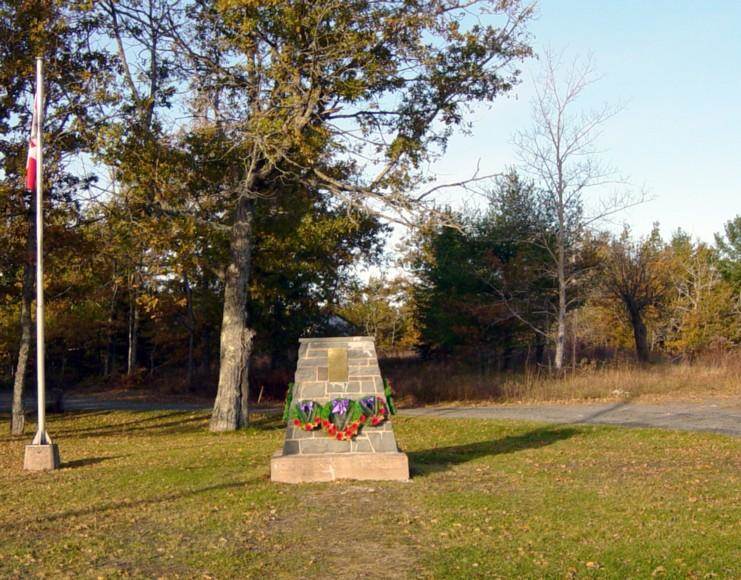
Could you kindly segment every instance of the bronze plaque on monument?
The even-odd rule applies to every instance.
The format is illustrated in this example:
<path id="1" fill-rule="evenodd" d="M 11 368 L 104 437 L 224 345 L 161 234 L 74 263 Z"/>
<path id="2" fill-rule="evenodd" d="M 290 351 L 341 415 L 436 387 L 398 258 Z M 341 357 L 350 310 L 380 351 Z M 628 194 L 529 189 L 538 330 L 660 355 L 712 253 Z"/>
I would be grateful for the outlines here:
<path id="1" fill-rule="evenodd" d="M 331 382 L 346 382 L 348 379 L 348 353 L 347 348 L 328 348 L 328 380 Z"/>

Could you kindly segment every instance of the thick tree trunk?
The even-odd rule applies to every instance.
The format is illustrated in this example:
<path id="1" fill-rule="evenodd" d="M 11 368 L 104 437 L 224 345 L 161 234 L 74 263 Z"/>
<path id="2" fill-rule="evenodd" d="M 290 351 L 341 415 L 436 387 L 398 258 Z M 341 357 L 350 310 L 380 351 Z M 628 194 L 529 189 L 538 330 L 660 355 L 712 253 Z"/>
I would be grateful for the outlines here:
<path id="1" fill-rule="evenodd" d="M 635 308 L 629 308 L 629 313 L 633 330 L 637 358 L 641 362 L 649 362 L 650 358 L 650 353 L 648 343 L 646 327 L 642 319 L 641 312 Z"/>
<path id="2" fill-rule="evenodd" d="M 210 430 L 218 432 L 235 430 L 247 424 L 248 401 L 242 386 L 246 384 L 249 361 L 253 345 L 254 331 L 248 327 L 247 308 L 253 237 L 253 200 L 243 195 L 239 199 L 232 229 L 230 262 L 226 272 L 224 302 L 220 342 L 220 361 L 218 389 L 210 423 Z"/>
<path id="3" fill-rule="evenodd" d="M 24 269 L 21 308 L 21 336 L 17 366 L 15 371 L 11 417 L 11 434 L 16 435 L 23 434 L 25 423 L 25 411 L 23 401 L 28 362 L 32 336 L 32 323 L 31 312 L 34 288 L 33 277 L 33 272 L 35 249 L 35 220 L 32 212 L 29 218 L 29 228 L 27 236 L 27 257 Z"/>

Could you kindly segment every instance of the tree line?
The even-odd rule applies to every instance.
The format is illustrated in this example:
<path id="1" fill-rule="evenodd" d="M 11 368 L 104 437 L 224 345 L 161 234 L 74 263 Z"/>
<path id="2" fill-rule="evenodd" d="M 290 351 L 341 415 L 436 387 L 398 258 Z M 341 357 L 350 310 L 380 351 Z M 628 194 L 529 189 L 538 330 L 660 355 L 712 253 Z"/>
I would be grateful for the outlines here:
<path id="1" fill-rule="evenodd" d="M 729 220 L 712 245 L 693 240 L 679 229 L 669 240 L 662 240 L 657 224 L 649 236 L 636 238 L 627 226 L 618 237 L 605 231 L 605 221 L 619 216 L 621 211 L 648 201 L 645 192 L 632 192 L 629 183 L 606 163 L 597 143 L 604 126 L 618 111 L 608 105 L 585 111 L 580 102 L 597 78 L 590 59 L 567 60 L 564 55 L 545 51 L 532 105 L 532 125 L 517 132 L 514 141 L 520 163 L 478 191 L 485 201 L 476 210 L 450 211 L 447 228 L 434 223 L 417 229 L 402 260 L 413 276 L 407 280 L 371 280 L 348 309 L 348 316 L 381 336 L 381 343 L 393 349 L 411 341 L 427 354 L 452 354 L 466 352 L 505 368 L 530 362 L 562 372 L 567 366 L 577 367 L 578 352 L 618 353 L 631 346 L 641 364 L 655 357 L 690 359 L 710 349 L 725 351 L 737 348 L 741 338 L 741 288 L 738 281 L 741 264 L 741 216 Z"/>
<path id="2" fill-rule="evenodd" d="M 549 213 L 547 194 L 540 193 L 535 184 L 512 171 L 490 190 L 486 208 L 457 215 L 461 229 L 435 228 L 421 232 L 409 258 L 419 281 L 411 289 L 420 343 L 431 353 L 474 352 L 496 360 L 501 369 L 528 362 L 556 369 L 580 365 L 582 353 L 589 353 L 591 358 L 606 358 L 632 349 L 636 360 L 645 363 L 658 358 L 690 360 L 705 352 L 737 350 L 741 337 L 741 215 L 729 220 L 713 245 L 694 240 L 680 229 L 665 241 L 656 224 L 648 236 L 635 236 L 627 226 L 618 235 L 603 231 L 586 232 L 571 242 L 563 343 L 559 362 L 559 281 L 553 255 L 541 241 L 545 237 L 556 240 L 557 218 Z"/>
<path id="3" fill-rule="evenodd" d="M 30 119 L 34 58 L 42 55 L 47 73 L 45 112 L 45 165 L 49 376 L 67 382 L 92 377 L 155 375 L 161 367 L 183 367 L 192 386 L 212 369 L 218 372 L 211 430 L 233 430 L 246 423 L 251 360 L 265 351 L 279 358 L 299 334 L 316 331 L 339 304 L 355 265 L 378 259 L 388 222 L 417 225 L 421 216 L 444 222 L 448 215 L 436 208 L 427 165 L 442 154 L 451 135 L 464 128 L 471 105 L 490 102 L 512 90 L 519 78 L 517 63 L 532 55 L 526 28 L 533 7 L 516 1 L 443 0 L 371 2 L 356 0 L 254 2 L 250 0 L 103 0 L 99 1 L 5 0 L 0 3 L 0 234 L 3 250 L 0 266 L 0 358 L 14 389 L 12 431 L 23 431 L 23 393 L 32 356 L 33 241 L 34 215 L 22 180 Z"/>
<path id="4" fill-rule="evenodd" d="M 586 348 L 620 349 L 631 345 L 642 362 L 660 354 L 689 357 L 710 348 L 734 349 L 739 344 L 741 222 L 732 219 L 713 245 L 696 242 L 680 231 L 670 239 L 604 234 L 599 221 L 643 200 L 603 163 L 595 144 L 601 126 L 616 112 L 610 107 L 580 114 L 579 98 L 595 79 L 589 62 L 567 64 L 547 54 L 533 109 L 533 125 L 516 135 L 520 166 L 498 177 L 477 173 L 451 186 L 463 194 L 474 185 L 487 201 L 477 211 L 455 211 L 435 205 L 435 194 L 448 185 L 433 182 L 427 170 L 456 132 L 468 129 L 471 106 L 511 93 L 519 82 L 518 63 L 532 56 L 527 27 L 533 8 L 517 1 L 451 0 L 398 1 L 104 0 L 99 1 L 1 0 L 0 15 L 0 379 L 14 390 L 12 432 L 24 430 L 23 394 L 33 367 L 34 221 L 30 196 L 23 188 L 35 56 L 44 56 L 47 73 L 45 128 L 47 359 L 51 386 L 83 383 L 180 381 L 185 389 L 215 391 L 211 428 L 217 432 L 244 426 L 257 361 L 279 371 L 290 369 L 298 336 L 337 332 L 337 314 L 360 331 L 375 336 L 382 351 L 416 351 L 428 355 L 476 351 L 506 367 L 531 362 L 563 371 Z M 402 258 L 407 275 L 360 280 L 356 273 L 372 265 L 385 269 L 384 244 L 394 222 L 412 231 Z M 589 192 L 613 185 L 617 194 L 597 199 Z"/>

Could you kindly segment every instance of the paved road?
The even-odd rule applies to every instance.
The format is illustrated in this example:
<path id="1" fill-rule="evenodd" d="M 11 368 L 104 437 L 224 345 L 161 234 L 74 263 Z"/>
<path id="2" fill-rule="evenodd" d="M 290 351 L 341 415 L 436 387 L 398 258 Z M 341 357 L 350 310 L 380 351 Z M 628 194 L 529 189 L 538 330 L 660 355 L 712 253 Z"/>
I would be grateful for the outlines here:
<path id="1" fill-rule="evenodd" d="M 426 407 L 404 410 L 403 414 L 410 416 L 492 419 L 514 419 L 561 423 L 608 424 L 636 427 L 657 427 L 671 429 L 714 432 L 732 435 L 741 436 L 741 402 L 730 400 L 715 400 L 698 403 L 676 402 L 651 404 L 635 402 L 620 402 L 601 404 L 549 404 L 483 407 Z"/>
<path id="2" fill-rule="evenodd" d="M 620 402 L 596 404 L 548 404 L 466 407 L 424 407 L 400 410 L 401 415 L 450 418 L 502 419 L 528 420 L 555 423 L 608 424 L 632 427 L 654 427 L 685 430 L 714 432 L 737 436 L 741 436 L 741 401 L 728 399 L 699 402 L 674 402 L 660 403 Z M 64 406 L 66 410 L 129 410 L 134 411 L 157 410 L 207 410 L 211 408 L 196 403 L 154 402 L 98 399 L 90 397 L 71 397 L 65 397 Z M 10 405 L 9 393 L 0 393 L 0 412 L 8 412 Z M 35 401 L 29 400 L 26 404 L 28 410 L 35 410 Z M 279 412 L 279 409 L 269 409 L 268 412 Z"/>

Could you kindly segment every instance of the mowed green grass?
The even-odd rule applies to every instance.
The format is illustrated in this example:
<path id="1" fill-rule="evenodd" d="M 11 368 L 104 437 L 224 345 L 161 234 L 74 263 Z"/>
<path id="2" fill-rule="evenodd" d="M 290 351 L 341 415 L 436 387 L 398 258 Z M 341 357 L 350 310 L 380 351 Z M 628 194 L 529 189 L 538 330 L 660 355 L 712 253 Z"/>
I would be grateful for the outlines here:
<path id="1" fill-rule="evenodd" d="M 511 578 L 740 577 L 741 536 L 739 502 L 739 440 L 721 435 L 591 426 L 556 426 L 504 421 L 395 419 L 397 437 L 414 467 L 411 483 L 351 482 L 289 486 L 269 482 L 269 458 L 282 442 L 282 426 L 274 420 L 259 417 L 252 429 L 218 436 L 207 431 L 207 414 L 188 412 L 91 412 L 52 417 L 49 430 L 60 446 L 63 468 L 53 473 L 28 473 L 21 471 L 25 438 L 0 437 L 0 577 L 105 577 L 230 578 L 259 577 L 324 578 L 506 577 Z"/>

